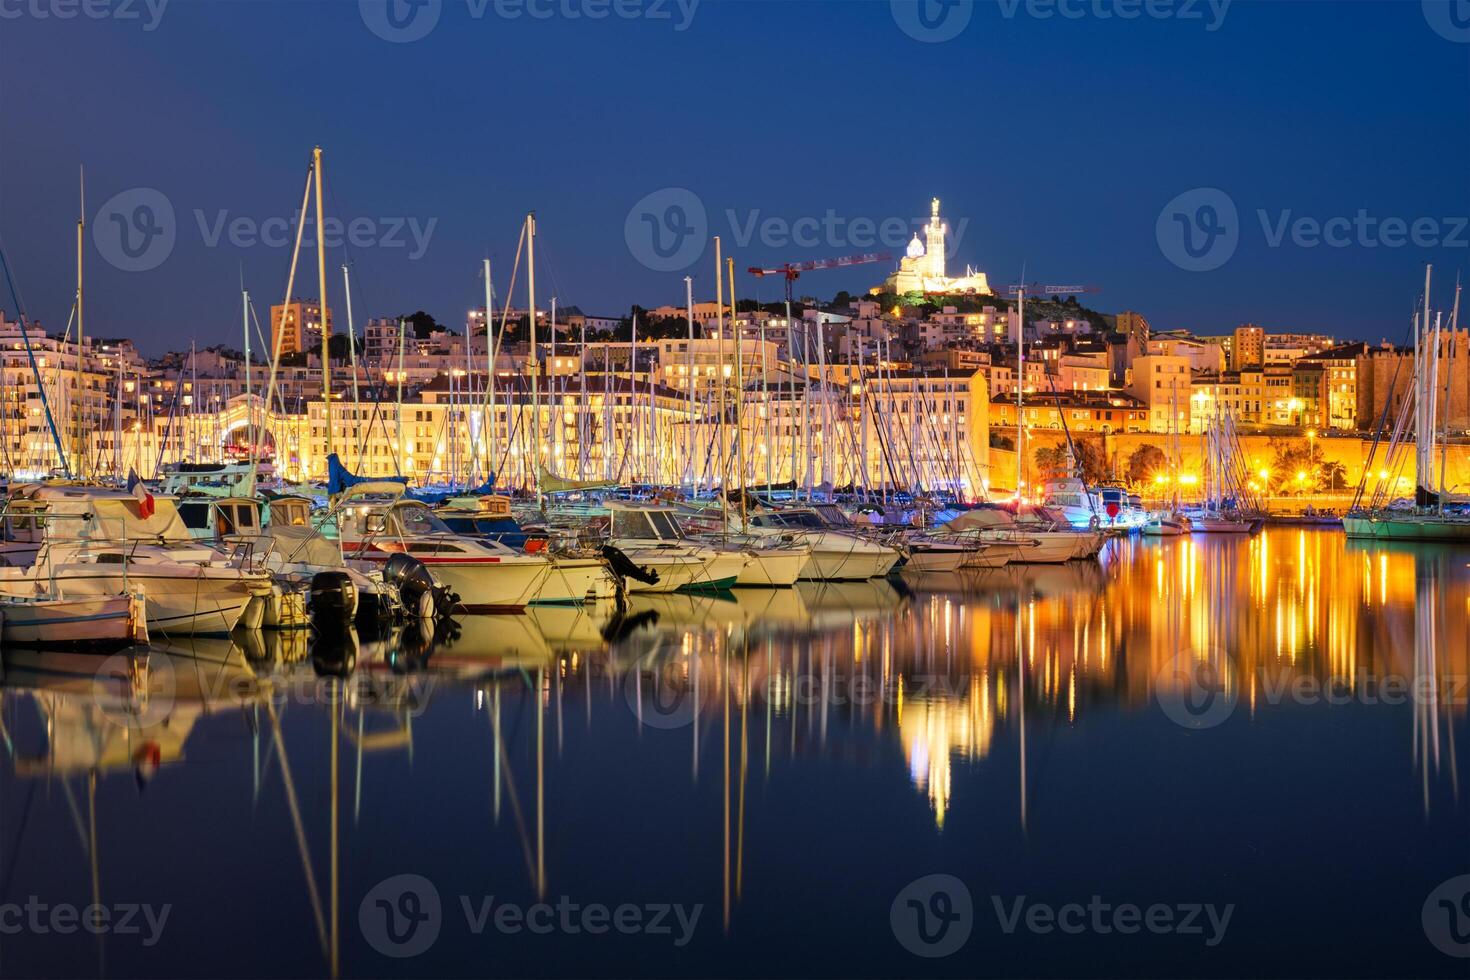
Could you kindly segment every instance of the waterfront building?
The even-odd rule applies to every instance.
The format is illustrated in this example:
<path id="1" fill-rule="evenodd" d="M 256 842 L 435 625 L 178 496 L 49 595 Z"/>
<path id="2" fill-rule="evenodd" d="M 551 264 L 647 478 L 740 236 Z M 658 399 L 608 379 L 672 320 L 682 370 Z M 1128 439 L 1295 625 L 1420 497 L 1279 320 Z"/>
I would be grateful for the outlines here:
<path id="1" fill-rule="evenodd" d="M 324 326 L 329 335 L 332 328 L 332 316 L 330 308 L 324 308 L 319 299 L 292 299 L 284 304 L 276 304 L 271 306 L 271 341 L 273 350 L 277 350 L 284 354 L 305 353 L 320 345 Z"/>

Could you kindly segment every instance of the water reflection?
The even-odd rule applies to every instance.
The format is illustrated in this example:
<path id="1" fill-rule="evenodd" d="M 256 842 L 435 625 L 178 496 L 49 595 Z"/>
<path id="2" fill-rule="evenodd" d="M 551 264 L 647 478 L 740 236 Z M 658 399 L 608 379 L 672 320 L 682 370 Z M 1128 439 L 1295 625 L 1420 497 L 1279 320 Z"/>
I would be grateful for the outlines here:
<path id="1" fill-rule="evenodd" d="M 1287 713 L 1320 730 L 1371 711 L 1405 719 L 1394 755 L 1413 764 L 1420 812 L 1460 811 L 1458 745 L 1464 740 L 1470 620 L 1465 554 L 1446 549 L 1347 544 L 1339 534 L 1293 529 L 1258 536 L 1115 541 L 1100 563 L 992 569 L 954 575 L 706 596 L 637 596 L 626 606 L 555 608 L 403 629 L 373 640 L 268 634 L 160 647 L 130 659 L 4 651 L 5 798 L 13 785 L 59 784 L 91 870 L 90 893 L 101 894 L 106 863 L 96 844 L 97 822 L 144 820 L 142 805 L 119 794 L 98 813 L 98 783 L 187 782 L 202 775 L 188 763 L 196 751 L 230 774 L 215 790 L 248 772 L 250 808 L 291 843 L 319 962 L 335 976 L 351 946 L 361 881 L 343 885 L 343 861 L 367 852 L 420 765 L 420 728 L 429 723 L 455 748 L 428 761 L 436 786 L 416 790 L 446 808 L 482 809 L 485 826 L 505 840 L 527 894 L 545 897 L 555 881 L 577 881 L 589 872 L 567 859 L 568 783 L 588 783 L 587 808 L 636 808 L 639 792 L 716 794 L 721 921 L 730 936 L 745 895 L 750 827 L 771 848 L 769 822 L 798 819 L 776 787 L 789 775 L 900 808 L 887 789 L 899 777 L 935 835 L 947 833 L 955 816 L 1006 806 L 1014 829 L 1027 833 L 1059 734 L 1089 732 L 1090 717 L 1107 721 L 1091 735 L 1100 766 L 1129 766 L 1109 741 L 1120 716 L 1155 740 L 1186 738 L 1159 707 L 1181 682 L 1178 663 L 1208 668 L 1226 712 L 1192 738 L 1226 740 Z M 50 887 L 44 869 L 16 878 L 13 867 L 0 881 L 9 892 Z M 618 774 L 588 772 L 585 759 L 605 745 Z M 910 826 L 886 845 L 899 853 L 914 840 Z M 104 940 L 99 937 L 96 962 L 77 972 L 102 972 Z M 174 806 L 147 819 L 186 820 Z M 17 808 L 7 803 L 2 816 L 14 833 Z M 689 813 L 710 832 L 711 809 Z"/>

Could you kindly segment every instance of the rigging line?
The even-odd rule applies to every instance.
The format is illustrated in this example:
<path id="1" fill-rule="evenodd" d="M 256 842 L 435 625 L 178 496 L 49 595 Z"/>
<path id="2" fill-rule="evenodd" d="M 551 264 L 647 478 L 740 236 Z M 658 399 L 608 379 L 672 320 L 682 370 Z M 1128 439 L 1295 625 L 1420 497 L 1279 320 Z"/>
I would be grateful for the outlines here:
<path id="1" fill-rule="evenodd" d="M 45 417 L 65 475 L 69 479 L 71 475 L 70 465 L 63 449 L 29 337 L 28 322 L 23 303 L 13 277 L 11 266 L 2 239 L 0 239 L 0 265 L 3 269 L 7 286 L 15 305 L 21 328 L 21 332 L 29 363 L 35 378 Z"/>

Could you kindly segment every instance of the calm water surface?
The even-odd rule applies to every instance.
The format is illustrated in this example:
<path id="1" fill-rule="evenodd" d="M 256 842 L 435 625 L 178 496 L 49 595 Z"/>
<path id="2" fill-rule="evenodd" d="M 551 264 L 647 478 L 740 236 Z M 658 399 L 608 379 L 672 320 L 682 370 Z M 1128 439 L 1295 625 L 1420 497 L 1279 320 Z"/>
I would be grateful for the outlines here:
<path id="1" fill-rule="evenodd" d="M 1099 564 L 1004 569 L 967 576 L 635 601 L 628 610 L 542 610 L 528 616 L 464 618 L 438 635 L 308 646 L 305 635 L 159 645 L 143 661 L 5 651 L 0 792 L 0 976 L 936 975 L 941 976 L 1466 976 L 1470 937 L 1469 879 L 1430 894 L 1470 868 L 1466 679 L 1470 674 L 1470 551 L 1349 545 L 1339 533 L 1277 529 L 1250 540 L 1114 541 Z"/>

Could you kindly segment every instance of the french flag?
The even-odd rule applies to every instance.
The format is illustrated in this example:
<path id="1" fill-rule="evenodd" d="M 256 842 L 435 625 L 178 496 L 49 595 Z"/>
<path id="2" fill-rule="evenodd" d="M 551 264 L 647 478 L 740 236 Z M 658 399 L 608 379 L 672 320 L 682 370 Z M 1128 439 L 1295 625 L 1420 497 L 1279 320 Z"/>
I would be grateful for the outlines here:
<path id="1" fill-rule="evenodd" d="M 134 470 L 130 468 L 127 489 L 138 501 L 140 514 L 143 519 L 149 519 L 155 512 L 155 503 L 153 495 L 149 492 L 146 486 Z"/>

